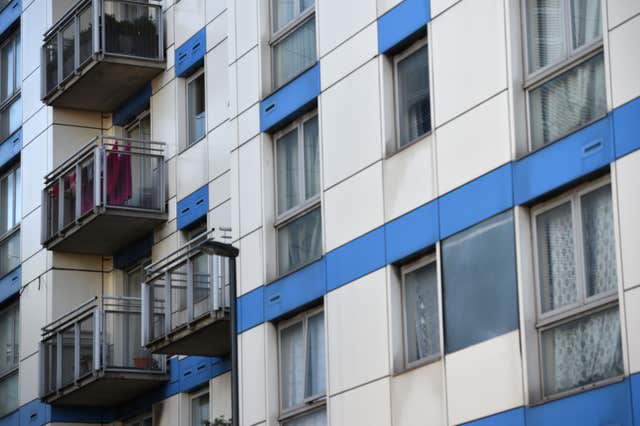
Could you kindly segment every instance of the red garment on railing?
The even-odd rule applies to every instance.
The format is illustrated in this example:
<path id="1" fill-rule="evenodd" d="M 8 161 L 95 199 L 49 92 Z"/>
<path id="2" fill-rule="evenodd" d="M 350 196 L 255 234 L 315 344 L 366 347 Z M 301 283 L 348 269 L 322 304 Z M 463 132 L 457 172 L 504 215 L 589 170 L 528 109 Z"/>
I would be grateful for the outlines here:
<path id="1" fill-rule="evenodd" d="M 124 147 L 126 153 L 118 154 L 118 142 L 116 141 L 112 151 L 107 153 L 107 159 L 106 163 L 107 173 L 107 204 L 120 206 L 125 204 L 132 196 L 132 184 L 131 155 L 127 153 L 131 151 L 130 144 Z"/>

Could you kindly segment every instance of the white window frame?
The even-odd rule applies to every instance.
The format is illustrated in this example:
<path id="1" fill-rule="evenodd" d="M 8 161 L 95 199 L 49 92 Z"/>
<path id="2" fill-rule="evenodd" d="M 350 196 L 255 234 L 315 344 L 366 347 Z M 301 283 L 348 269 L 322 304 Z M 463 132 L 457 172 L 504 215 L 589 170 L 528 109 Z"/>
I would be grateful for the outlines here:
<path id="1" fill-rule="evenodd" d="M 144 140 L 141 129 L 142 129 L 141 124 L 144 119 L 148 118 L 151 125 L 151 116 L 150 111 L 151 110 L 147 109 L 141 113 L 135 118 L 125 126 L 124 130 L 127 138 L 131 138 L 131 131 L 136 127 L 140 130 L 140 139 Z"/>
<path id="2" fill-rule="evenodd" d="M 276 16 L 275 11 L 274 0 L 269 0 L 269 20 L 270 36 L 269 45 L 272 59 L 275 46 L 304 25 L 310 20 L 315 19 L 316 11 L 316 7 L 317 0 L 314 0 L 314 5 L 303 11 L 299 10 L 300 0 L 296 0 L 296 17 L 287 24 L 278 30 L 274 31 L 275 27 L 274 17 Z M 271 60 L 271 64 L 270 68 L 271 72 L 271 80 L 272 89 L 275 90 L 282 87 L 313 66 L 307 67 L 295 76 L 278 86 L 275 84 L 275 61 Z M 316 29 L 316 46 L 313 47 L 317 50 L 317 26 Z M 316 51 L 316 58 L 318 56 Z"/>
<path id="3" fill-rule="evenodd" d="M 186 115 L 186 143 L 184 148 L 185 150 L 195 145 L 207 137 L 207 85 L 205 72 L 205 68 L 202 67 L 185 79 L 185 97 L 186 103 L 185 107 Z M 190 84 L 198 78 L 204 75 L 204 88 L 203 86 L 205 105 L 205 129 L 203 137 L 191 141 L 190 126 L 190 120 L 191 120 L 189 108 L 190 100 L 189 90 Z"/>
<path id="4" fill-rule="evenodd" d="M 189 403 L 188 413 L 189 412 L 188 424 L 191 425 L 193 424 L 193 401 L 201 397 L 206 394 L 208 397 L 208 411 L 209 409 L 208 417 L 208 421 L 212 422 L 211 417 L 212 417 L 211 408 L 211 398 L 208 386 L 203 388 L 190 394 L 188 399 Z"/>
<path id="5" fill-rule="evenodd" d="M 282 378 L 283 368 L 281 351 L 282 347 L 282 331 L 290 327 L 302 323 L 303 327 L 304 356 L 305 364 L 304 371 L 306 379 L 307 363 L 308 359 L 307 355 L 308 347 L 307 343 L 308 323 L 309 318 L 324 312 L 324 306 L 319 306 L 278 324 L 278 378 L 279 400 L 279 410 L 280 414 L 278 420 L 281 425 L 298 417 L 310 414 L 315 411 L 326 410 L 326 391 L 322 394 L 313 395 L 304 399 L 301 404 L 292 407 L 284 408 L 282 398 Z M 323 329 L 326 343 L 326 326 L 327 320 L 325 314 L 324 319 Z M 326 348 L 325 344 L 325 353 L 322 355 L 327 359 Z"/>
<path id="6" fill-rule="evenodd" d="M 0 100 L 0 118 L 4 112 L 8 111 L 15 102 L 21 102 L 20 98 L 21 96 L 21 79 L 18 72 L 22 67 L 19 63 L 21 60 L 21 49 L 17 47 L 22 45 L 20 29 L 17 29 L 0 44 L 0 50 L 10 43 L 14 43 L 14 68 L 13 72 L 14 76 L 14 92 L 8 96 L 5 100 Z M 0 142 L 10 137 L 13 133 L 7 134 L 7 138 L 0 140 Z M 1 67 L 1 54 L 0 57 L 0 71 Z M 0 78 L 5 78 L 1 74 Z"/>
<path id="7" fill-rule="evenodd" d="M 603 36 L 577 49 L 573 49 L 573 25 L 571 17 L 571 0 L 563 0 L 563 11 L 565 23 L 565 41 L 567 48 L 567 53 L 564 58 L 532 72 L 530 71 L 529 46 L 529 36 L 528 10 L 527 3 L 533 0 L 521 0 L 523 35 L 524 75 L 525 79 L 523 87 L 525 94 L 528 149 L 531 153 L 544 147 L 534 148 L 532 138 L 530 116 L 531 118 L 530 97 L 531 92 L 548 82 L 573 69 L 578 67 L 604 51 Z M 551 140 L 546 146 L 597 121 L 607 115 L 596 116 L 590 121 L 579 126 L 574 129 Z M 606 22 L 606 14 L 601 10 L 602 22 Z M 602 28 L 603 35 L 607 28 Z M 603 8 L 602 1 L 601 1 L 601 9 Z"/>
<path id="8" fill-rule="evenodd" d="M 21 219 L 21 208 L 18 208 L 17 201 L 18 201 L 17 192 L 21 191 L 21 187 L 18 187 L 16 183 L 16 187 L 14 191 L 14 197 L 13 201 L 14 205 L 14 212 L 13 214 L 17 216 L 14 219 L 14 224 L 13 228 L 7 230 L 4 234 L 0 234 L 0 246 L 4 245 L 11 239 L 16 236 L 20 231 Z M 17 163 L 9 168 L 9 169 L 0 174 L 0 181 L 1 181 L 11 174 L 16 172 L 16 170 L 20 169 L 16 175 L 20 175 L 20 181 L 22 184 L 22 178 L 21 174 L 22 172 L 21 163 Z M 2 195 L 0 192 L 0 198 Z M 0 275 L 1 278 L 4 275 Z"/>
<path id="9" fill-rule="evenodd" d="M 611 177 L 608 175 L 564 193 L 531 209 L 531 219 L 534 268 L 536 317 L 538 372 L 542 401 L 554 400 L 572 394 L 617 381 L 621 377 L 614 377 L 554 394 L 546 394 L 544 388 L 544 371 L 542 347 L 542 336 L 544 332 L 556 328 L 565 324 L 614 307 L 619 307 L 618 298 L 618 284 L 610 291 L 592 296 L 587 296 L 587 282 L 585 276 L 584 243 L 582 231 L 582 209 L 581 200 L 582 196 L 607 186 L 611 186 Z M 571 207 L 574 247 L 574 258 L 576 275 L 577 295 L 576 303 L 558 308 L 548 312 L 542 313 L 542 280 L 540 276 L 540 262 L 538 250 L 538 239 L 537 220 L 540 215 L 567 202 L 571 203 Z"/>
<path id="10" fill-rule="evenodd" d="M 410 370 L 421 366 L 435 362 L 441 359 L 443 355 L 442 321 L 443 321 L 441 300 L 442 294 L 438 261 L 436 252 L 422 257 L 412 262 L 405 264 L 400 267 L 401 283 L 401 294 L 402 330 L 403 352 L 403 365 L 404 371 Z M 411 362 L 408 361 L 408 325 L 406 321 L 406 275 L 430 264 L 434 264 L 436 269 L 437 295 L 438 317 L 438 327 L 439 349 L 438 354 L 431 355 Z"/>
<path id="11" fill-rule="evenodd" d="M 14 375 L 18 375 L 19 369 L 19 357 L 20 333 L 19 327 L 20 315 L 20 309 L 19 302 L 16 301 L 0 309 L 1 314 L 14 309 L 15 314 L 12 318 L 12 323 L 14 351 L 14 365 L 3 371 L 0 371 L 0 383 L 2 383 L 9 379 Z M 18 406 L 15 407 L 17 410 Z"/>
<path id="12" fill-rule="evenodd" d="M 400 130 L 400 94 L 398 84 L 399 77 L 398 68 L 398 63 L 407 58 L 425 46 L 428 52 L 429 46 L 428 37 L 424 37 L 416 41 L 404 50 L 393 56 L 393 81 L 394 103 L 394 126 L 395 152 L 398 152 L 425 138 L 433 132 L 433 126 L 431 110 L 432 110 L 431 81 L 430 82 L 431 67 L 429 63 L 429 55 L 427 59 L 429 73 L 426 77 L 429 88 L 430 130 L 424 134 L 407 142 L 404 146 L 400 146 L 401 139 Z"/>

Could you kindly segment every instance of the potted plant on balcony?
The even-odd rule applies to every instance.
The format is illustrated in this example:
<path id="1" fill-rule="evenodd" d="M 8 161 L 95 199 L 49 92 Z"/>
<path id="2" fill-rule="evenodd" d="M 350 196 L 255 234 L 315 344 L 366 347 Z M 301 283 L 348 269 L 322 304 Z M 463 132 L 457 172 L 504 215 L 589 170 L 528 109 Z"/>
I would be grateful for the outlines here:
<path id="1" fill-rule="evenodd" d="M 226 419 L 224 415 L 222 415 L 218 417 L 212 422 L 208 420 L 203 420 L 203 426 L 229 426 L 233 425 L 231 419 Z"/>
<path id="2" fill-rule="evenodd" d="M 134 360 L 134 365 L 136 369 L 151 369 L 153 365 L 153 360 L 151 356 L 145 355 L 147 356 L 141 355 L 143 356 L 135 357 Z"/>

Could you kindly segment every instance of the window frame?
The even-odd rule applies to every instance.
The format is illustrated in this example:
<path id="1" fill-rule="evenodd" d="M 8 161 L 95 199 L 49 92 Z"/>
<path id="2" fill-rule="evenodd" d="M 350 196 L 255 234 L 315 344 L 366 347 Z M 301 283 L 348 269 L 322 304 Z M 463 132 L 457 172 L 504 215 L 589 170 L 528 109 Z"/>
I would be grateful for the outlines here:
<path id="1" fill-rule="evenodd" d="M 523 87 L 525 94 L 525 101 L 527 132 L 527 147 L 529 153 L 537 151 L 605 117 L 607 113 L 595 117 L 591 120 L 577 127 L 554 138 L 547 143 L 540 147 L 534 148 L 532 134 L 530 97 L 531 92 L 548 82 L 557 78 L 569 71 L 582 65 L 599 54 L 604 52 L 604 35 L 606 28 L 602 27 L 602 35 L 597 39 L 576 49 L 573 46 L 574 25 L 572 21 L 571 0 L 562 0 L 562 5 L 564 24 L 564 38 L 568 51 L 562 59 L 531 72 L 530 67 L 530 58 L 528 10 L 527 5 L 530 0 L 521 0 L 521 18 L 523 29 L 522 36 L 524 72 Z M 603 6 L 601 0 L 601 15 L 604 24 L 605 15 L 602 10 Z"/>
<path id="2" fill-rule="evenodd" d="M 611 176 L 607 175 L 579 186 L 531 208 L 531 224 L 536 316 L 535 323 L 538 364 L 538 377 L 541 393 L 541 402 L 545 402 L 618 381 L 623 376 L 616 376 L 560 392 L 547 394 L 545 390 L 544 378 L 545 366 L 543 365 L 542 338 L 543 333 L 566 324 L 615 307 L 620 315 L 619 296 L 619 286 L 617 280 L 614 289 L 588 297 L 585 273 L 584 242 L 582 218 L 582 197 L 607 186 L 611 187 L 612 206 L 615 206 Z M 542 280 L 540 274 L 540 266 L 538 232 L 537 220 L 539 216 L 568 202 L 571 207 L 572 230 L 574 242 L 574 258 L 576 274 L 576 303 L 542 313 Z M 616 253 L 616 272 L 619 273 Z M 617 235 L 613 235 L 617 244 Z"/>
<path id="3" fill-rule="evenodd" d="M 431 69 L 431 65 L 429 62 L 429 46 L 428 35 L 414 42 L 406 48 L 392 57 L 393 75 L 393 95 L 394 117 L 394 130 L 395 148 L 394 152 L 398 152 L 410 146 L 432 134 L 433 130 L 432 116 L 431 112 L 432 108 L 431 83 L 430 79 Z M 429 88 L 429 107 L 430 111 L 429 124 L 430 129 L 425 133 L 415 138 L 408 141 L 405 145 L 401 146 L 400 123 L 400 100 L 398 64 L 424 47 L 427 47 L 427 64 L 429 72 L 426 77 Z"/>
<path id="4" fill-rule="evenodd" d="M 4 100 L 0 99 L 0 117 L 12 107 L 15 102 L 21 102 L 21 80 L 18 71 L 22 69 L 22 63 L 18 64 L 19 60 L 21 63 L 21 49 L 22 43 L 20 29 L 18 28 L 0 43 L 0 51 L 9 44 L 14 43 L 14 51 L 13 55 L 14 67 L 13 71 L 14 77 L 14 91 Z M 8 134 L 6 138 L 0 139 L 0 143 L 10 138 L 15 132 L 17 129 Z M 2 69 L 2 58 L 0 54 L 0 72 Z M 0 74 L 0 79 L 5 77 Z M 19 129 L 22 126 L 18 126 Z"/>
<path id="5" fill-rule="evenodd" d="M 323 330 L 325 341 L 325 351 L 323 355 L 325 359 L 325 380 L 327 375 L 326 364 L 327 357 L 326 346 L 326 337 L 327 333 L 326 324 L 327 321 L 324 306 L 318 306 L 281 322 L 277 326 L 278 352 L 278 410 L 279 408 L 278 422 L 282 424 L 311 413 L 322 409 L 326 409 L 327 393 L 326 385 L 324 394 L 316 394 L 303 399 L 301 403 L 295 406 L 284 408 L 282 394 L 283 387 L 282 380 L 283 367 L 282 346 L 282 331 L 296 325 L 302 322 L 303 328 L 304 356 L 304 374 L 305 380 L 308 367 L 308 319 L 323 312 Z M 306 386 L 306 380 L 304 384 Z"/>
<path id="6" fill-rule="evenodd" d="M 140 139 L 145 140 L 142 135 L 142 127 L 141 125 L 142 121 L 148 118 L 150 125 L 151 130 L 151 116 L 150 109 L 146 109 L 139 114 L 132 120 L 124 126 L 124 132 L 127 138 L 131 138 L 131 131 L 137 127 L 140 131 Z M 149 140 L 152 140 L 151 134 Z"/>
<path id="7" fill-rule="evenodd" d="M 4 234 L 0 234 L 0 246 L 2 246 L 10 241 L 14 237 L 19 234 L 21 226 L 21 206 L 18 210 L 18 202 L 17 191 L 21 191 L 21 187 L 18 187 L 14 181 L 15 188 L 14 189 L 14 197 L 13 201 L 15 210 L 12 214 L 20 216 L 14 218 L 14 226 L 6 231 Z M 0 182 L 14 172 L 19 171 L 16 175 L 20 174 L 20 185 L 22 182 L 21 172 L 22 173 L 21 163 L 19 162 L 0 173 Z M 15 270 L 15 267 L 7 272 L 7 274 Z M 2 274 L 0 277 L 6 276 L 6 274 Z M 0 200 L 2 196 L 2 193 L 0 193 Z"/>
<path id="8" fill-rule="evenodd" d="M 206 394 L 208 397 L 208 421 L 211 422 L 211 398 L 209 388 L 206 386 L 202 388 L 193 392 L 188 395 L 189 403 L 189 410 L 188 408 L 189 415 L 188 424 L 191 425 L 193 424 L 193 401 L 200 398 Z"/>
<path id="9" fill-rule="evenodd" d="M 443 321 L 442 314 L 442 307 L 441 303 L 442 293 L 440 278 L 438 256 L 434 251 L 433 253 L 423 256 L 416 260 L 400 266 L 401 303 L 403 351 L 403 371 L 407 371 L 416 368 L 439 361 L 443 356 L 443 339 L 441 326 Z M 416 360 L 412 362 L 408 362 L 408 325 L 406 321 L 406 275 L 430 264 L 435 264 L 437 290 L 438 326 L 439 350 L 437 354 L 427 356 Z"/>
<path id="10" fill-rule="evenodd" d="M 186 121 L 186 143 L 183 151 L 195 145 L 207 137 L 207 98 L 206 89 L 207 87 L 205 71 L 205 67 L 203 66 L 185 78 Z M 205 127 L 203 136 L 195 140 L 191 141 L 190 126 L 190 120 L 191 120 L 189 108 L 190 101 L 189 90 L 190 84 L 194 82 L 199 76 L 203 76 L 204 105 L 205 107 Z"/>
<path id="11" fill-rule="evenodd" d="M 12 342 L 14 346 L 14 365 L 0 372 L 0 385 L 13 377 L 11 376 L 18 376 L 19 372 L 19 360 L 20 332 L 19 328 L 20 318 L 20 309 L 19 302 L 16 301 L 6 306 L 0 308 L 0 313 L 4 313 L 8 311 L 12 310 L 16 313 L 12 317 Z M 8 414 L 18 409 L 19 407 L 19 401 L 15 408 L 7 413 Z"/>
<path id="12" fill-rule="evenodd" d="M 275 62 L 273 59 L 273 49 L 288 36 L 292 34 L 316 16 L 316 4 L 317 0 L 314 0 L 313 6 L 305 10 L 299 10 L 299 5 L 301 0 L 296 0 L 296 9 L 298 13 L 292 20 L 279 29 L 274 31 L 275 27 L 274 19 L 276 16 L 275 11 L 274 0 L 269 0 L 269 46 L 271 63 L 270 68 L 271 76 L 270 81 L 272 90 L 274 91 L 282 87 L 315 65 L 315 63 L 303 69 L 298 73 L 280 85 L 276 85 L 275 78 Z M 318 59 L 317 42 L 317 25 L 316 27 L 316 44 L 314 47 L 316 51 L 316 63 Z"/>

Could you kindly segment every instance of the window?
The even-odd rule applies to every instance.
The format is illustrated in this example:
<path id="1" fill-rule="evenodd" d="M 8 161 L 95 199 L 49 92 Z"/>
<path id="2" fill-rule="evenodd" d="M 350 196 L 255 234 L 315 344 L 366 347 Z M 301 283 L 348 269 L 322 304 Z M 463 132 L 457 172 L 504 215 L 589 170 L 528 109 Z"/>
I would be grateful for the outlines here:
<path id="1" fill-rule="evenodd" d="M 317 59 L 316 50 L 315 5 L 315 0 L 271 0 L 272 26 L 272 63 L 273 83 L 275 90 L 297 76 L 315 63 Z"/>
<path id="2" fill-rule="evenodd" d="M 396 136 L 398 148 L 401 148 L 415 141 L 431 131 L 430 93 L 429 82 L 428 48 L 425 39 L 418 42 L 408 49 L 394 57 L 394 77 L 396 104 Z"/>
<path id="3" fill-rule="evenodd" d="M 0 417 L 4 416 L 18 408 L 18 368 L 19 346 L 19 306 L 17 302 L 7 307 L 0 310 L 0 346 L 3 350 L 0 354 L 0 395 L 4 396 L 0 400 Z"/>
<path id="4" fill-rule="evenodd" d="M 205 77 L 204 70 L 200 70 L 187 80 L 187 101 L 188 105 L 187 109 L 188 117 L 188 145 L 193 144 L 204 138 L 206 132 Z"/>
<path id="5" fill-rule="evenodd" d="M 20 250 L 19 227 L 21 216 L 21 179 L 20 166 L 16 166 L 11 169 L 0 177 L 0 277 L 4 276 L 20 265 Z"/>
<path id="6" fill-rule="evenodd" d="M 437 269 L 434 255 L 408 265 L 402 266 L 402 296 L 403 304 L 405 369 L 440 357 L 439 303 Z"/>
<path id="7" fill-rule="evenodd" d="M 292 124 L 275 137 L 276 164 L 277 246 L 278 270 L 281 275 L 306 264 L 320 257 L 322 253 L 320 201 L 320 158 L 318 130 L 318 118 L 315 113 Z"/>
<path id="8" fill-rule="evenodd" d="M 305 313 L 279 326 L 280 411 L 280 424 L 287 426 L 321 426 L 327 424 L 325 404 L 326 384 L 324 313 L 321 308 Z"/>
<path id="9" fill-rule="evenodd" d="M 623 374 L 622 348 L 619 313 L 617 301 L 617 281 L 614 221 L 610 183 L 600 181 L 566 195 L 533 210 L 538 307 L 537 324 L 541 357 L 543 397 L 553 396 L 619 376 Z"/>
<path id="10" fill-rule="evenodd" d="M 191 426 L 203 426 L 207 425 L 210 420 L 209 409 L 209 393 L 205 392 L 192 397 L 191 399 L 190 412 Z"/>
<path id="11" fill-rule="evenodd" d="M 20 95 L 21 79 L 21 60 L 20 37 L 19 31 L 17 31 L 0 45 L 0 141 L 4 140 L 13 134 L 22 125 L 22 111 Z"/>
<path id="12" fill-rule="evenodd" d="M 150 112 L 146 111 L 141 114 L 131 123 L 127 126 L 126 130 L 126 134 L 127 138 L 147 141 L 151 140 L 151 127 Z"/>
<path id="13" fill-rule="evenodd" d="M 531 149 L 537 149 L 606 114 L 606 95 L 602 46 L 601 0 L 526 0 L 527 50 L 527 60 L 528 74 L 527 83 Z"/>

